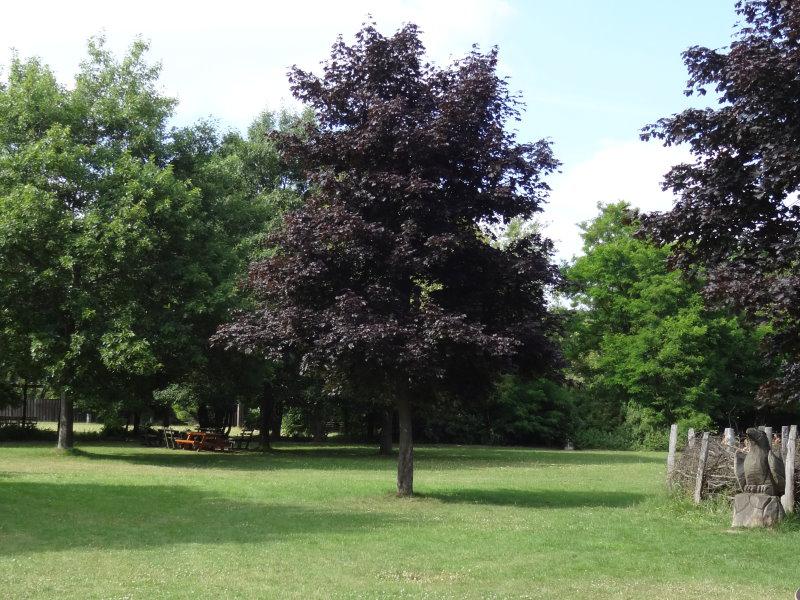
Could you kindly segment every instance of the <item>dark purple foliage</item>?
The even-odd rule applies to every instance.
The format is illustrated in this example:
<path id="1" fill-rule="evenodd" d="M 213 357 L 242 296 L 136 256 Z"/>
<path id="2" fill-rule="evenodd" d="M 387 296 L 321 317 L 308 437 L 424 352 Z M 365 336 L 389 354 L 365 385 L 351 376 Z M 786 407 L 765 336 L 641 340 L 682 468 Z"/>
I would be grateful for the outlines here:
<path id="1" fill-rule="evenodd" d="M 384 37 L 371 26 L 364 26 L 351 47 L 338 39 L 320 77 L 294 67 L 290 75 L 294 96 L 314 108 L 317 122 L 301 135 L 283 134 L 277 138 L 286 159 L 307 175 L 312 189 L 303 207 L 287 215 L 282 228 L 269 241 L 277 250 L 271 257 L 251 265 L 249 284 L 260 306 L 222 329 L 216 337 L 230 346 L 280 359 L 291 355 L 305 371 L 321 376 L 331 391 L 346 389 L 378 399 L 406 395 L 422 401 L 438 393 L 480 396 L 499 371 L 520 368 L 533 372 L 546 370 L 558 355 L 549 337 L 553 324 L 546 308 L 546 291 L 556 278 L 549 241 L 536 236 L 518 241 L 503 251 L 492 245 L 487 225 L 536 214 L 549 191 L 542 177 L 558 167 L 547 141 L 520 145 L 505 127 L 518 116 L 518 103 L 496 73 L 497 51 L 482 54 L 475 51 L 445 70 L 425 63 L 417 28 L 409 24 L 390 37 Z"/>
<path id="2" fill-rule="evenodd" d="M 676 242 L 674 257 L 683 268 L 707 268 L 707 294 L 709 298 L 741 308 L 756 319 L 771 323 L 774 333 L 769 339 L 769 355 L 784 362 L 783 376 L 762 386 L 761 400 L 800 401 L 800 210 L 797 193 L 800 188 L 800 3 L 793 0 L 743 0 L 737 3 L 737 11 L 743 20 L 730 47 L 719 51 L 695 46 L 683 53 L 690 75 L 687 94 L 705 94 L 711 88 L 719 97 L 718 109 L 690 109 L 645 128 L 643 138 L 657 137 L 669 145 L 688 142 L 696 159 L 694 163 L 678 165 L 667 174 L 664 184 L 679 196 L 671 212 L 645 216 L 645 228 L 663 242 Z"/>

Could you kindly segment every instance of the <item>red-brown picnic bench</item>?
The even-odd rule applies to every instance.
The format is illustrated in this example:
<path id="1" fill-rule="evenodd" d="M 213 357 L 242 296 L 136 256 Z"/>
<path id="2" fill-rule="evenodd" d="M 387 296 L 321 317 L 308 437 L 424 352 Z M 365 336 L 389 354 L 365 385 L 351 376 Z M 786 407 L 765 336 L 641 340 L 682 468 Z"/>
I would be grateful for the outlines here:
<path id="1" fill-rule="evenodd" d="M 175 439 L 175 445 L 179 448 L 198 451 L 202 450 L 215 451 L 222 451 L 231 449 L 228 437 L 222 434 L 209 432 L 197 431 L 191 431 L 186 433 L 186 439 Z"/>

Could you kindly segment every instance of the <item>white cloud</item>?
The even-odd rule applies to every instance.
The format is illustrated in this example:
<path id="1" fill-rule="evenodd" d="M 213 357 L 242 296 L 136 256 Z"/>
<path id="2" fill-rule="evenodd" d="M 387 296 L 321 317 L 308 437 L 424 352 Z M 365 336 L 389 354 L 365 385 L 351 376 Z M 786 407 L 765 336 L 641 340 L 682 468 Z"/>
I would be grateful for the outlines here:
<path id="1" fill-rule="evenodd" d="M 134 3 L 93 0 L 75 2 L 53 1 L 7 2 L 0 23 L 0 64 L 7 63 L 4 50 L 15 46 L 23 56 L 38 55 L 53 67 L 60 79 L 68 84 L 84 56 L 87 37 L 104 31 L 111 49 L 122 53 L 137 34 L 152 41 L 151 59 L 163 61 L 162 81 L 166 92 L 179 98 L 177 120 L 183 124 L 211 114 L 227 125 L 244 128 L 261 109 L 292 103 L 285 72 L 293 63 L 307 69 L 316 69 L 338 34 L 350 37 L 370 13 L 382 31 L 389 34 L 406 21 L 420 25 L 430 58 L 441 63 L 466 54 L 474 42 L 486 48 L 500 41 L 497 37 L 515 14 L 508 0 L 399 0 L 381 3 L 370 0 L 313 1 L 307 0 L 278 1 L 218 0 L 171 1 L 144 0 Z M 630 140 L 608 142 L 586 161 L 565 167 L 564 173 L 552 178 L 553 195 L 542 218 L 548 234 L 556 241 L 559 259 L 567 259 L 581 250 L 577 223 L 594 217 L 597 203 L 623 199 L 646 210 L 669 208 L 671 195 L 660 190 L 660 179 L 671 165 L 684 159 L 686 151 Z M 555 103 L 564 110 L 586 107 L 583 99 L 542 94 L 529 97 L 528 101 Z M 500 72 L 508 75 L 508 66 L 501 63 Z"/>
<path id="2" fill-rule="evenodd" d="M 608 203 L 624 200 L 644 211 L 667 210 L 672 206 L 672 193 L 661 189 L 661 183 L 664 175 L 672 165 L 691 160 L 688 150 L 680 147 L 665 148 L 655 143 L 646 143 L 636 140 L 605 142 L 600 150 L 584 161 L 565 168 L 562 173 L 552 178 L 550 183 L 553 190 L 550 200 L 540 220 L 545 226 L 545 232 L 556 243 L 557 260 L 567 260 L 580 253 L 582 244 L 578 223 L 588 220 L 597 215 L 597 202 Z"/>
<path id="3" fill-rule="evenodd" d="M 68 83 L 85 54 L 86 38 L 105 31 L 110 47 L 121 53 L 137 34 L 152 41 L 152 58 L 164 62 L 163 81 L 165 91 L 180 98 L 177 118 L 182 123 L 210 114 L 231 125 L 242 128 L 262 109 L 292 103 L 285 72 L 293 64 L 312 70 L 325 58 L 338 33 L 350 37 L 370 13 L 384 33 L 390 33 L 406 21 L 420 25 L 430 56 L 439 63 L 467 53 L 474 42 L 486 47 L 493 45 L 500 25 L 513 14 L 507 0 L 403 0 L 381 3 L 370 0 L 314 1 L 310 0 L 270 1 L 229 0 L 225 2 L 202 0 L 188 2 L 144 0 L 134 3 L 88 0 L 77 2 L 51 1 L 7 3 L 0 25 L 0 65 L 6 62 L 3 50 L 15 46 L 23 56 L 38 55 L 51 65 L 61 80 Z"/>

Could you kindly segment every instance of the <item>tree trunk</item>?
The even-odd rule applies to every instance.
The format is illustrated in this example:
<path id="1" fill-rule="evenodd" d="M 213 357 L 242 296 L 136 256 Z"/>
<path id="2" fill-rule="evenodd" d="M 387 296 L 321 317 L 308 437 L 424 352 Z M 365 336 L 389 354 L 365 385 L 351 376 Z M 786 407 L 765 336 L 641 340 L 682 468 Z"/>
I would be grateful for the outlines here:
<path id="1" fill-rule="evenodd" d="M 23 400 L 22 407 L 23 411 L 22 414 L 23 424 L 26 424 L 27 420 L 27 414 L 28 392 L 28 384 L 27 379 L 23 385 Z"/>
<path id="2" fill-rule="evenodd" d="M 271 382 L 265 381 L 263 385 L 260 406 L 260 421 L 259 432 L 262 451 L 271 449 L 270 440 L 270 433 L 272 426 L 272 418 L 274 407 L 274 397 Z"/>
<path id="3" fill-rule="evenodd" d="M 235 406 L 233 408 L 229 407 L 225 412 L 224 421 L 224 435 L 229 436 L 232 428 L 235 417 L 235 411 L 236 409 Z"/>
<path id="4" fill-rule="evenodd" d="M 393 448 L 393 412 L 390 408 L 386 408 L 382 413 L 382 425 L 380 435 L 379 455 L 391 455 Z"/>
<path id="5" fill-rule="evenodd" d="M 209 427 L 210 419 L 208 407 L 202 400 L 198 408 L 197 414 L 198 426 L 201 429 L 205 429 Z"/>
<path id="6" fill-rule="evenodd" d="M 281 430 L 284 410 L 283 405 L 283 401 L 275 403 L 274 417 L 272 425 L 272 430 L 271 439 L 274 441 L 279 441 L 281 436 Z"/>
<path id="7" fill-rule="evenodd" d="M 57 449 L 71 449 L 73 446 L 73 405 L 72 400 L 63 390 L 61 394 Z"/>
<path id="8" fill-rule="evenodd" d="M 401 397 L 398 401 L 397 405 L 399 421 L 399 448 L 397 482 L 397 496 L 413 496 L 413 448 L 412 425 L 412 413 L 410 403 L 408 397 Z"/>
<path id="9" fill-rule="evenodd" d="M 344 442 L 351 442 L 350 417 L 350 412 L 348 406 L 343 406 L 341 410 L 342 412 L 342 434 Z"/>
<path id="10" fill-rule="evenodd" d="M 139 411 L 135 411 L 133 415 L 133 431 L 134 435 L 138 434 L 141 428 L 141 414 Z"/>
<path id="11" fill-rule="evenodd" d="M 325 441 L 325 424 L 321 409 L 317 408 L 314 412 L 313 417 L 312 432 L 314 443 L 321 443 Z"/>

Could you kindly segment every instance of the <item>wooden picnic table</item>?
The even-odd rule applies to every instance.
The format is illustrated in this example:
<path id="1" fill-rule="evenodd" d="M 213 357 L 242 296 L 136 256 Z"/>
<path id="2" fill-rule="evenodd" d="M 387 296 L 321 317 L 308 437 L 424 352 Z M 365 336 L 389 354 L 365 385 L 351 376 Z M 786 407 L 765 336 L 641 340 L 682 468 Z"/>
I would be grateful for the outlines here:
<path id="1" fill-rule="evenodd" d="M 215 451 L 222 451 L 231 449 L 228 436 L 219 433 L 199 431 L 188 431 L 185 439 L 175 439 L 175 445 L 179 448 L 198 451 L 202 450 Z"/>

